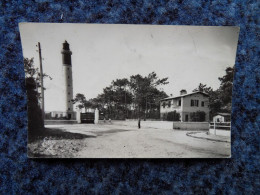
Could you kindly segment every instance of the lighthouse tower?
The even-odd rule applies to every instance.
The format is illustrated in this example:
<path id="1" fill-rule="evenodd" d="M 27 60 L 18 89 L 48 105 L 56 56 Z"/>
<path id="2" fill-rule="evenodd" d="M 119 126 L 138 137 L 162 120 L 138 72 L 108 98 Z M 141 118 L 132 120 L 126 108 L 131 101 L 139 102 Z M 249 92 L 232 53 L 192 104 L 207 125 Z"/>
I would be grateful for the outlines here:
<path id="1" fill-rule="evenodd" d="M 72 103 L 73 95 L 73 86 L 72 69 L 71 58 L 72 52 L 71 52 L 69 47 L 69 43 L 65 40 L 65 41 L 63 44 L 63 48 L 61 52 L 62 56 L 62 72 L 64 80 L 64 95 L 65 113 L 64 113 L 66 118 L 69 119 L 74 119 L 76 114 L 77 113 L 73 112 L 73 101 Z"/>

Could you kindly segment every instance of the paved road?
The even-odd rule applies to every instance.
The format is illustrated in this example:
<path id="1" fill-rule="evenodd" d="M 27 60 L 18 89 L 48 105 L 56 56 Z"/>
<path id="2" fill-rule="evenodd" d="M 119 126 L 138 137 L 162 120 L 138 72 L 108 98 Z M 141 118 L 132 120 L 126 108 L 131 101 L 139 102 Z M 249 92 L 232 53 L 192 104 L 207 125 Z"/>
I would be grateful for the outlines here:
<path id="1" fill-rule="evenodd" d="M 184 131 L 168 129 L 143 128 L 139 129 L 136 127 L 127 126 L 115 123 L 116 124 L 100 124 L 96 125 L 92 124 L 62 125 L 46 125 L 47 128 L 61 129 L 66 131 L 90 135 L 92 135 L 88 138 L 84 139 L 84 143 L 81 149 L 76 153 L 74 157 L 85 158 L 228 158 L 231 153 L 230 143 L 225 143 L 191 137 L 190 137 L 185 134 L 190 131 Z"/>

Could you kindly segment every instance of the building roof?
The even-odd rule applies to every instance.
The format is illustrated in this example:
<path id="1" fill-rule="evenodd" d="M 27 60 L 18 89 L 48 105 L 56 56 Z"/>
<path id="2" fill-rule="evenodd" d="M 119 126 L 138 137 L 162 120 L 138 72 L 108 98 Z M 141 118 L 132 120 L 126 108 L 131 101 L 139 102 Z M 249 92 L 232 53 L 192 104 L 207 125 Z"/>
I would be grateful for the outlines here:
<path id="1" fill-rule="evenodd" d="M 232 114 L 228 113 L 217 113 L 215 116 L 219 115 L 224 116 L 230 116 Z"/>
<path id="2" fill-rule="evenodd" d="M 198 92 L 194 92 L 186 94 L 181 95 L 174 97 L 169 97 L 159 100 L 161 101 L 165 100 L 169 100 L 178 98 L 192 95 L 200 93 L 201 94 L 205 95 L 206 96 L 210 96 L 208 94 L 203 92 L 197 91 Z"/>

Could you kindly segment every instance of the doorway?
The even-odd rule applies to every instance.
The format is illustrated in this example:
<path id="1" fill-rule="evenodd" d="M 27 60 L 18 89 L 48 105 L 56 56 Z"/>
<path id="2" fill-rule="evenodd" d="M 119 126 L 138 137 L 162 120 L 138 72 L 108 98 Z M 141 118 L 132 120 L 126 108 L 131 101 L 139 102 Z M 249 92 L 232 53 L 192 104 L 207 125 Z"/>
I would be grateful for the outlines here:
<path id="1" fill-rule="evenodd" d="M 185 117 L 185 121 L 188 122 L 188 114 L 186 114 Z"/>

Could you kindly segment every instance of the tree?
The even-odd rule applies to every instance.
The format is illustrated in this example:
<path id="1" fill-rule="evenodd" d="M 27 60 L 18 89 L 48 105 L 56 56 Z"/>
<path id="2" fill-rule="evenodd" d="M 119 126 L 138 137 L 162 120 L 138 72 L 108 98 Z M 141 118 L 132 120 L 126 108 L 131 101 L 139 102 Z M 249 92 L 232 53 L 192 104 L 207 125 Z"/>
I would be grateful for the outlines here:
<path id="1" fill-rule="evenodd" d="M 37 129 L 44 127 L 44 123 L 42 115 L 42 111 L 39 105 L 38 96 L 39 98 L 38 93 L 36 90 L 36 83 L 33 77 L 26 78 L 25 83 L 28 103 L 27 101 L 28 122 L 28 127 L 29 137 L 31 136 L 29 135 L 33 135 L 36 133 Z"/>
<path id="2" fill-rule="evenodd" d="M 102 110 L 103 113 L 106 113 L 106 115 L 113 119 L 120 119 L 141 117 L 142 115 L 156 118 L 159 117 L 159 111 L 160 99 L 167 97 L 166 93 L 157 89 L 157 86 L 167 84 L 167 78 L 159 79 L 156 74 L 153 72 L 144 77 L 138 74 L 136 75 L 132 75 L 129 79 L 125 78 L 113 80 L 109 86 L 103 89 L 103 93 L 99 94 L 96 98 L 89 100 L 93 106 L 97 107 Z"/>
<path id="3" fill-rule="evenodd" d="M 129 83 L 128 79 L 124 78 L 122 79 L 118 79 L 114 81 L 113 79 L 112 84 L 112 88 L 115 96 L 114 101 L 115 99 L 115 104 L 117 108 L 117 110 L 123 114 L 124 116 L 124 118 L 126 118 L 128 117 L 127 106 L 129 104 L 132 102 L 132 95 L 129 91 Z"/>
<path id="4" fill-rule="evenodd" d="M 212 88 L 207 86 L 207 85 L 200 83 L 197 88 L 193 90 L 193 92 L 200 91 L 208 94 L 209 96 L 209 100 L 210 116 L 211 118 L 217 114 L 219 112 L 231 112 L 231 106 L 232 92 L 233 80 L 234 72 L 234 68 L 230 67 L 229 67 L 227 68 L 226 69 L 226 73 L 223 77 L 219 77 L 220 83 L 221 81 L 220 86 L 217 90 L 213 90 Z"/>
<path id="5" fill-rule="evenodd" d="M 197 92 L 198 91 L 203 92 L 209 95 L 209 102 L 210 116 L 214 116 L 217 112 L 219 112 L 221 107 L 221 103 L 219 95 L 219 91 L 217 90 L 214 91 L 211 87 L 209 87 L 205 84 L 200 83 L 197 88 L 193 90 L 193 92 Z"/>
<path id="6" fill-rule="evenodd" d="M 219 78 L 220 82 L 221 82 L 219 90 L 220 90 L 220 96 L 222 103 L 222 110 L 224 111 L 231 112 L 231 108 L 232 92 L 233 83 L 234 71 L 234 67 L 227 67 L 225 71 L 226 71 L 226 75 L 223 75 L 225 76 Z"/>
<path id="7" fill-rule="evenodd" d="M 199 83 L 198 87 L 192 91 L 195 92 L 199 92 L 197 91 L 202 92 L 203 92 L 207 94 L 209 94 L 214 90 L 210 87 L 206 87 L 208 86 L 205 84 Z"/>
<path id="8" fill-rule="evenodd" d="M 169 96 L 163 91 L 161 91 L 156 88 L 151 88 L 148 94 L 147 93 L 147 98 L 145 100 L 145 118 L 160 118 L 160 100 Z"/>
<path id="9" fill-rule="evenodd" d="M 33 135 L 37 133 L 37 129 L 44 127 L 44 123 L 42 115 L 42 111 L 39 105 L 40 99 L 41 99 L 41 95 L 38 91 L 38 89 L 41 85 L 40 80 L 40 75 L 39 70 L 38 68 L 34 66 L 34 59 L 24 58 L 25 81 L 26 85 L 26 90 L 28 102 L 27 102 L 28 122 L 28 128 L 29 136 Z M 51 79 L 52 79 L 49 75 L 45 74 L 44 73 L 43 78 L 47 77 Z"/>
<path id="10" fill-rule="evenodd" d="M 39 68 L 35 67 L 34 64 L 34 58 L 28 59 L 30 58 L 24 58 L 24 65 L 25 75 L 25 79 L 32 78 L 35 82 L 37 94 L 37 99 L 39 100 L 41 99 L 41 95 L 38 89 L 39 88 L 41 87 L 40 76 Z M 48 79 L 52 80 L 52 77 L 45 73 L 43 73 L 43 78 L 50 78 Z M 43 89 L 46 90 L 46 88 Z"/>
<path id="11" fill-rule="evenodd" d="M 142 117 L 140 116 L 144 114 L 144 118 L 146 119 L 147 112 L 148 108 L 148 104 L 151 99 L 151 97 L 153 97 L 155 91 L 158 92 L 156 89 L 157 86 L 168 84 L 168 78 L 165 78 L 159 79 L 156 73 L 152 71 L 148 76 L 144 77 L 138 74 L 130 77 L 130 87 L 133 93 L 134 97 L 134 102 L 137 107 L 138 111 L 138 117 Z M 159 94 L 164 96 L 164 94 L 160 93 L 157 94 Z M 159 97 L 162 98 L 164 97 Z"/>
<path id="12" fill-rule="evenodd" d="M 38 75 L 39 71 L 39 69 L 34 66 L 34 58 L 28 59 L 30 58 L 24 58 L 24 66 L 25 74 L 25 78 L 30 78 L 32 77 L 36 79 Z"/>
<path id="13" fill-rule="evenodd" d="M 84 94 L 79 93 L 78 92 L 73 100 L 72 99 L 73 104 L 77 104 L 77 106 L 80 110 L 81 109 L 85 108 L 85 110 L 88 108 L 92 107 L 92 104 L 88 101 L 87 100 Z"/>

